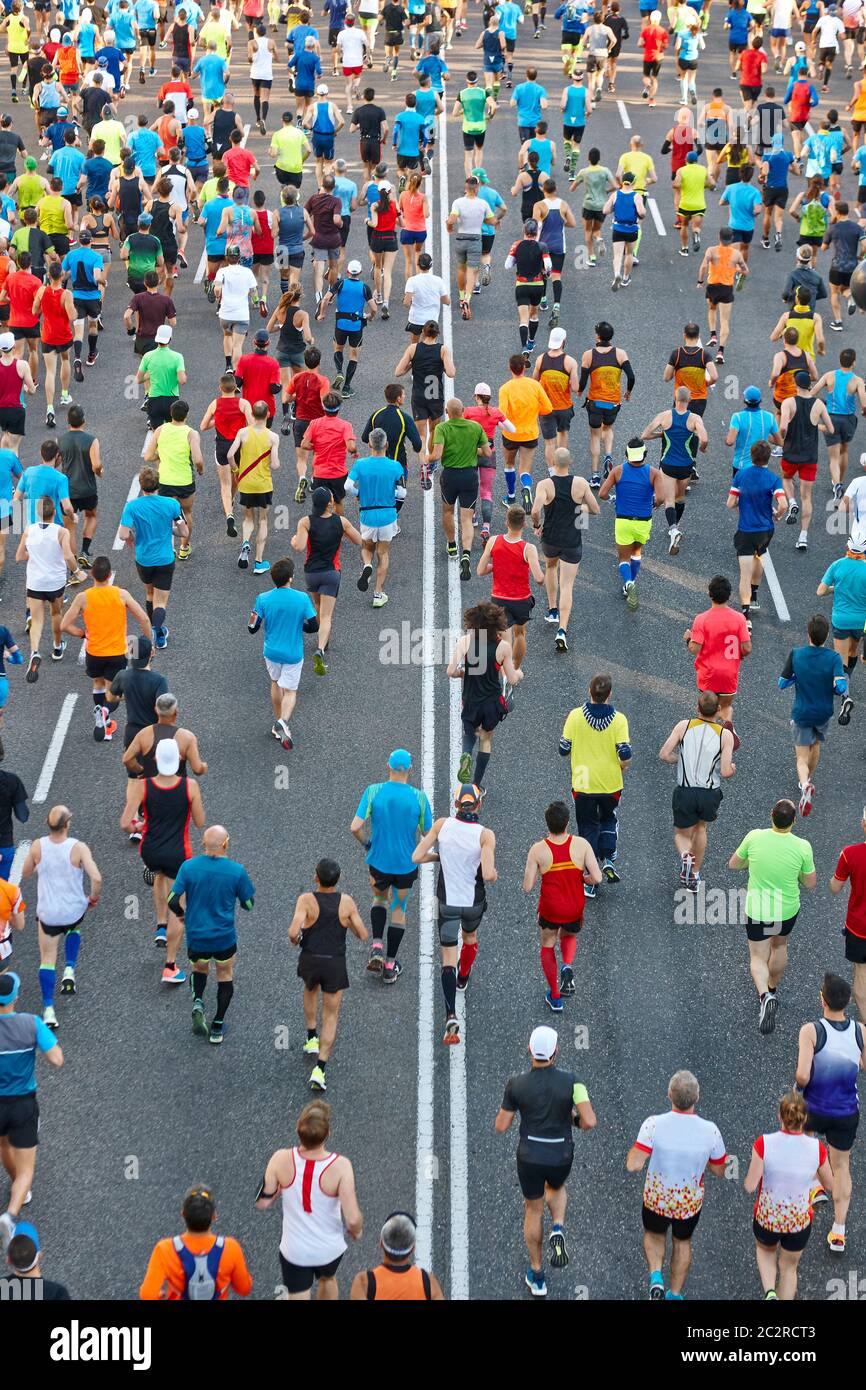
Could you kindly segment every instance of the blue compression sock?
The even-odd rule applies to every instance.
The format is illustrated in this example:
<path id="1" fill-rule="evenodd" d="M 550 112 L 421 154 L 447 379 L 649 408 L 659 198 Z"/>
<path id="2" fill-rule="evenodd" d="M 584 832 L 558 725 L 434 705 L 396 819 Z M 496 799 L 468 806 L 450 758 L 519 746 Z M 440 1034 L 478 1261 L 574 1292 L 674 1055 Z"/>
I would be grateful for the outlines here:
<path id="1" fill-rule="evenodd" d="M 55 991 L 56 970 L 54 966 L 40 966 L 39 972 L 39 982 L 42 995 L 43 1007 L 53 1006 Z"/>
<path id="2" fill-rule="evenodd" d="M 623 585 L 629 582 L 633 576 L 630 561 L 623 561 L 618 564 L 618 571 Z"/>
<path id="3" fill-rule="evenodd" d="M 506 468 L 504 471 L 506 492 L 509 497 L 514 497 L 516 485 L 516 470 Z"/>
<path id="4" fill-rule="evenodd" d="M 65 957 L 66 965 L 75 968 L 81 947 L 81 936 L 80 931 L 74 930 L 65 934 Z"/>
<path id="5" fill-rule="evenodd" d="M 641 557 L 632 557 L 630 561 L 631 577 L 634 581 L 636 579 L 640 571 L 641 565 Z"/>

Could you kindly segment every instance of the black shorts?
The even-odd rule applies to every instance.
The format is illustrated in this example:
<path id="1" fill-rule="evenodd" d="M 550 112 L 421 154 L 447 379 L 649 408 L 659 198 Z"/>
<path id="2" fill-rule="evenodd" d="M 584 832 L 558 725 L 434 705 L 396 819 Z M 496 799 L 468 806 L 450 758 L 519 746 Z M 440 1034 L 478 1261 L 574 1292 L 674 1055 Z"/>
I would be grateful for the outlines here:
<path id="1" fill-rule="evenodd" d="M 843 1116 L 828 1116 L 809 1111 L 807 1115 L 806 1132 L 823 1135 L 828 1146 L 843 1152 L 851 1151 L 856 1138 L 859 1120 L 859 1111 Z"/>
<path id="2" fill-rule="evenodd" d="M 648 61 L 644 60 L 642 66 L 644 77 L 658 77 L 661 64 L 660 60 Z"/>
<path id="3" fill-rule="evenodd" d="M 363 329 L 351 331 L 335 328 L 334 335 L 334 341 L 339 348 L 347 345 L 353 348 L 357 348 L 361 346 L 363 335 Z"/>
<path id="4" fill-rule="evenodd" d="M 502 694 L 490 696 L 480 703 L 473 706 L 463 706 L 461 717 L 464 732 L 468 735 L 473 735 L 478 729 L 482 729 L 486 732 L 492 732 L 506 717 L 508 713 L 508 708 Z"/>
<path id="5" fill-rule="evenodd" d="M 542 437 L 546 440 L 553 440 L 558 432 L 568 432 L 574 417 L 574 407 L 565 409 L 552 411 L 546 415 L 541 416 L 539 421 Z"/>
<path id="6" fill-rule="evenodd" d="M 266 509 L 271 506 L 273 499 L 273 491 L 257 493 L 247 493 L 239 491 L 237 495 L 240 507 L 247 509 Z"/>
<path id="7" fill-rule="evenodd" d="M 673 790 L 672 798 L 673 822 L 676 829 L 688 829 L 700 822 L 710 823 L 716 820 L 723 794 L 721 790 L 703 787 L 690 787 L 677 785 Z"/>
<path id="8" fill-rule="evenodd" d="M 156 29 L 139 30 L 139 38 L 142 46 L 146 45 L 152 48 L 156 47 L 157 33 Z"/>
<path id="9" fill-rule="evenodd" d="M 832 65 L 839 51 L 832 47 L 818 48 L 818 59 L 820 64 L 828 67 Z"/>
<path id="10" fill-rule="evenodd" d="M 65 587 L 55 591 L 36 591 L 26 590 L 26 597 L 37 601 L 54 602 L 62 599 L 65 593 Z"/>
<path id="11" fill-rule="evenodd" d="M 781 1233 L 770 1231 L 754 1219 L 753 1224 L 753 1232 L 758 1243 L 765 1247 L 772 1248 L 780 1244 L 782 1249 L 789 1252 L 801 1252 L 806 1248 L 811 1232 L 811 1223 L 800 1231 Z"/>
<path id="12" fill-rule="evenodd" d="M 385 31 L 385 45 L 388 47 L 399 47 L 403 46 L 404 40 L 402 30 L 389 30 Z"/>
<path id="13" fill-rule="evenodd" d="M 381 159 L 381 140 L 370 138 L 362 138 L 359 143 L 360 155 L 361 161 L 366 164 L 375 165 L 379 163 Z"/>
<path id="14" fill-rule="evenodd" d="M 746 920 L 747 940 L 755 942 L 760 942 L 778 937 L 785 937 L 789 936 L 797 919 L 797 912 L 793 916 L 779 923 L 770 923 L 756 922 L 747 915 Z"/>
<path id="15" fill-rule="evenodd" d="M 464 132 L 462 134 L 464 150 L 468 152 L 477 147 L 483 147 L 485 139 L 486 132 Z"/>
<path id="16" fill-rule="evenodd" d="M 420 153 L 416 155 L 398 154 L 396 156 L 396 161 L 398 170 L 414 170 L 419 167 Z"/>
<path id="17" fill-rule="evenodd" d="M 369 242 L 370 250 L 374 253 L 396 252 L 399 247 L 395 231 L 380 231 L 374 228 L 371 232 Z"/>
<path id="18" fill-rule="evenodd" d="M 513 625 L 524 626 L 530 619 L 532 610 L 536 604 L 533 596 L 523 599 L 509 600 L 493 595 L 491 601 L 501 607 L 506 614 L 509 628 Z"/>
<path id="19" fill-rule="evenodd" d="M 343 216 L 341 222 L 341 233 L 340 231 L 341 246 L 346 247 L 351 227 L 351 216 Z"/>
<path id="20" fill-rule="evenodd" d="M 716 306 L 723 303 L 733 303 L 734 293 L 732 285 L 716 284 L 708 284 L 706 288 L 706 298 L 711 305 Z"/>
<path id="21" fill-rule="evenodd" d="M 845 948 L 845 959 L 854 964 L 866 964 L 866 939 L 855 935 L 846 927 L 843 932 Z"/>
<path id="22" fill-rule="evenodd" d="M 228 455 L 234 441 L 226 438 L 216 432 L 214 442 L 214 453 L 215 463 L 221 467 L 230 467 Z"/>
<path id="23" fill-rule="evenodd" d="M 389 888 L 402 889 L 407 889 L 413 886 L 418 876 L 418 867 L 405 874 L 395 874 L 378 870 L 373 865 L 368 865 L 368 872 L 374 883 L 378 892 L 382 893 Z"/>
<path id="24" fill-rule="evenodd" d="M 38 920 L 39 929 L 49 938 L 58 938 L 78 929 L 84 920 L 86 913 L 73 923 L 58 925 L 50 925 Z"/>
<path id="25" fill-rule="evenodd" d="M 0 433 L 7 433 L 22 437 L 25 433 L 25 410 L 24 406 L 0 408 Z"/>
<path id="26" fill-rule="evenodd" d="M 175 565 L 174 561 L 166 565 L 144 565 L 136 561 L 136 567 L 141 582 L 147 587 L 152 587 L 157 590 L 167 592 L 171 590 Z"/>
<path id="27" fill-rule="evenodd" d="M 551 261 L 552 271 L 560 275 L 564 267 L 565 259 L 565 252 L 548 251 Z"/>
<path id="28" fill-rule="evenodd" d="M 544 294 L 544 285 L 530 285 L 518 283 L 515 288 L 515 299 L 518 306 L 528 305 L 535 308 L 539 305 Z"/>
<path id="29" fill-rule="evenodd" d="M 73 299 L 75 312 L 79 318 L 87 318 L 94 320 L 98 318 L 102 312 L 102 297 L 83 299 L 75 297 Z"/>
<path id="30" fill-rule="evenodd" d="M 584 136 L 585 126 L 571 126 L 563 125 L 563 132 L 564 139 L 572 143 L 581 144 Z"/>
<path id="31" fill-rule="evenodd" d="M 96 494 L 76 498 L 70 498 L 70 502 L 73 510 L 76 513 L 92 511 L 96 511 L 98 506 L 98 498 Z"/>
<path id="32" fill-rule="evenodd" d="M 164 484 L 160 483 L 158 486 L 158 495 L 166 497 L 170 497 L 179 500 L 185 500 L 193 496 L 196 490 L 196 485 L 194 481 L 184 485 Z"/>
<path id="33" fill-rule="evenodd" d="M 734 545 L 736 556 L 743 558 L 764 555 L 767 551 L 774 534 L 774 530 L 766 530 L 755 532 L 745 532 L 738 529 L 734 535 Z"/>
<path id="34" fill-rule="evenodd" d="M 289 1294 L 296 1294 L 311 1290 L 316 1279 L 333 1278 L 336 1274 L 342 1259 L 341 1255 L 326 1265 L 315 1267 L 308 1267 L 292 1264 L 280 1253 L 279 1257 L 283 1283 Z"/>
<path id="35" fill-rule="evenodd" d="M 66 353 L 73 347 L 73 339 L 63 344 L 59 344 L 47 343 L 43 340 L 41 344 L 43 355 L 50 353 Z"/>
<path id="36" fill-rule="evenodd" d="M 477 467 L 459 469 L 445 468 L 440 469 L 440 488 L 443 500 L 450 505 L 458 503 L 461 508 L 466 509 L 473 507 L 478 497 L 479 485 L 479 476 Z"/>
<path id="37" fill-rule="evenodd" d="M 35 1093 L 18 1096 L 0 1096 L 0 1138 L 5 1138 L 13 1149 L 33 1149 L 38 1145 L 39 1109 Z"/>
<path id="38" fill-rule="evenodd" d="M 786 207 L 788 196 L 788 190 L 786 186 L 785 188 L 764 188 L 762 196 L 763 205 L 767 208 L 778 207 L 783 209 Z"/>
<path id="39" fill-rule="evenodd" d="M 273 252 L 269 253 L 253 253 L 253 265 L 274 265 L 275 257 Z"/>
<path id="40" fill-rule="evenodd" d="M 696 60 L 685 60 L 679 57 L 677 60 L 680 71 L 684 72 L 693 71 L 697 71 L 698 64 Z"/>
<path id="41" fill-rule="evenodd" d="M 830 419 L 833 426 L 833 432 L 824 436 L 826 442 L 829 446 L 846 445 L 851 442 L 858 427 L 858 416 L 853 413 L 842 415 L 830 412 Z"/>
<path id="42" fill-rule="evenodd" d="M 543 930 L 561 931 L 567 934 L 576 935 L 583 929 L 583 918 L 566 923 L 560 923 L 554 922 L 539 915 L 537 920 L 539 927 Z"/>
<path id="43" fill-rule="evenodd" d="M 153 396 L 147 398 L 146 412 L 150 426 L 154 430 L 170 421 L 171 407 L 178 398 L 173 396 Z"/>
<path id="44" fill-rule="evenodd" d="M 302 173 L 283 170 L 276 166 L 274 172 L 278 183 L 284 186 L 292 186 L 300 189 L 302 182 Z"/>
<path id="45" fill-rule="evenodd" d="M 740 91 L 744 101 L 757 101 L 763 87 L 751 85 L 740 85 Z"/>
<path id="46" fill-rule="evenodd" d="M 337 569 L 305 571 L 305 582 L 308 593 L 321 596 L 336 598 L 339 592 L 341 579 L 341 571 Z"/>
<path id="47" fill-rule="evenodd" d="M 343 501 L 345 496 L 345 486 L 348 475 L 341 475 L 337 477 L 329 477 L 327 478 L 317 477 L 313 474 L 312 487 L 325 487 L 329 489 L 335 503 L 339 503 Z"/>
<path id="48" fill-rule="evenodd" d="M 127 654 L 102 656 L 85 653 L 85 667 L 87 675 L 94 679 L 102 679 L 110 681 L 122 670 L 127 669 Z"/>
<path id="49" fill-rule="evenodd" d="M 451 906 L 437 901 L 439 941 L 442 946 L 455 947 L 458 943 L 459 933 L 462 927 L 464 934 L 476 932 L 486 911 L 486 899 L 480 903 L 465 907 Z"/>
<path id="50" fill-rule="evenodd" d="M 582 558 L 582 538 L 579 532 L 575 533 L 575 545 L 564 548 L 548 544 L 542 540 L 541 549 L 546 558 L 555 559 L 567 564 L 578 565 Z"/>
<path id="51" fill-rule="evenodd" d="M 587 400 L 586 409 L 588 422 L 590 429 L 598 429 L 612 426 L 620 411 L 620 405 L 602 406 Z"/>
<path id="52" fill-rule="evenodd" d="M 440 400 L 431 400 L 416 396 L 413 392 L 411 400 L 411 412 L 414 420 L 432 421 L 436 422 L 441 420 L 444 414 L 444 403 Z"/>
<path id="53" fill-rule="evenodd" d="M 851 279 L 853 271 L 843 271 L 831 266 L 828 277 L 830 284 L 839 287 L 850 287 Z"/>
<path id="54" fill-rule="evenodd" d="M 542 1199 L 546 1187 L 556 1190 L 561 1189 L 568 1179 L 572 1165 L 572 1159 L 567 1164 L 551 1166 L 527 1163 L 517 1158 L 517 1174 L 522 1194 L 526 1200 L 534 1201 Z"/>
<path id="55" fill-rule="evenodd" d="M 642 1210 L 642 1224 L 645 1231 L 664 1236 L 670 1228 L 673 1239 L 686 1241 L 691 1240 L 701 1215 L 700 1211 L 687 1218 L 672 1218 L 655 1212 L 643 1205 Z"/>
<path id="56" fill-rule="evenodd" d="M 196 949 L 188 943 L 187 948 L 187 954 L 190 961 L 211 961 L 224 963 L 234 958 L 237 953 L 237 941 L 230 946 L 216 949 L 207 947 Z M 176 877 L 180 866 L 172 875 L 167 876 Z"/>
<path id="57" fill-rule="evenodd" d="M 30 327 L 12 326 L 11 330 L 16 341 L 20 340 L 39 339 L 41 331 L 38 324 Z"/>
<path id="58" fill-rule="evenodd" d="M 307 989 L 321 988 L 323 994 L 333 994 L 347 989 L 350 983 L 346 965 L 345 956 L 321 956 L 302 950 L 298 959 L 297 974 L 303 981 Z"/>
<path id="59" fill-rule="evenodd" d="M 833 639 L 842 641 L 847 640 L 858 644 L 864 635 L 862 629 L 841 628 L 831 624 Z"/>

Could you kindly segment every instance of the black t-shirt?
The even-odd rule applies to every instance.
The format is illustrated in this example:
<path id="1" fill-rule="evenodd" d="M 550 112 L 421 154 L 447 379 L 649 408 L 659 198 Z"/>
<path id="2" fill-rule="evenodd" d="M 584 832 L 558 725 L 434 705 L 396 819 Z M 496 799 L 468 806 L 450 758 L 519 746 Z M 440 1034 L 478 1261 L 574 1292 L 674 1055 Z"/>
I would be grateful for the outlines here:
<path id="1" fill-rule="evenodd" d="M 21 780 L 16 774 L 0 769 L 0 847 L 6 848 L 13 844 L 12 816 L 13 807 L 27 800 L 27 793 Z"/>
<path id="2" fill-rule="evenodd" d="M 16 167 L 16 154 L 26 149 L 20 136 L 14 130 L 0 128 L 0 172 L 14 175 Z"/>
<path id="3" fill-rule="evenodd" d="M 524 1162 L 549 1166 L 565 1165 L 571 1160 L 573 1153 L 572 1112 L 574 1103 L 573 1091 L 578 1079 L 571 1073 L 552 1066 L 536 1067 L 520 1075 L 511 1077 L 506 1084 L 501 1108 L 520 1114 L 520 1134 L 517 1155 Z"/>
<path id="4" fill-rule="evenodd" d="M 124 746 L 128 746 L 134 736 L 144 728 L 153 724 L 155 720 L 155 703 L 158 696 L 168 691 L 168 685 L 165 675 L 150 670 L 127 667 L 113 678 L 111 690 L 114 695 L 124 695 L 127 721 L 124 737 Z"/>
<path id="5" fill-rule="evenodd" d="M 351 122 L 358 126 L 360 138 L 370 140 L 380 140 L 382 127 L 387 118 L 384 109 L 373 103 L 366 103 L 356 108 Z"/>
<path id="6" fill-rule="evenodd" d="M 83 118 L 94 123 L 99 119 L 103 108 L 109 100 L 109 95 L 104 87 L 91 86 L 83 89 L 81 94 L 82 112 Z"/>
<path id="7" fill-rule="evenodd" d="M 407 22 L 407 14 L 401 5 L 396 4 L 392 2 L 384 5 L 382 12 L 382 19 L 386 29 L 402 34 L 404 26 Z"/>

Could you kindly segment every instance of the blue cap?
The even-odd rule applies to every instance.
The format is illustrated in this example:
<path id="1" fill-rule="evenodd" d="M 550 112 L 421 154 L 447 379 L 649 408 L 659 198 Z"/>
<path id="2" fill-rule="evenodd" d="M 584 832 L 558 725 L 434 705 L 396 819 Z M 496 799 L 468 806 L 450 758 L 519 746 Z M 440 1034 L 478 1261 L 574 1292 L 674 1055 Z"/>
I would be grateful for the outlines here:
<path id="1" fill-rule="evenodd" d="M 8 1006 L 18 998 L 21 982 L 20 977 L 15 971 L 9 971 L 0 975 L 0 1007 Z"/>
<path id="2" fill-rule="evenodd" d="M 36 1227 L 30 1221 L 18 1221 L 15 1226 L 12 1238 L 23 1237 L 29 1238 L 33 1242 L 36 1252 L 35 1258 L 28 1264 L 21 1263 L 17 1264 L 10 1260 L 11 1267 L 20 1274 L 26 1274 L 35 1268 L 38 1263 L 40 1247 L 40 1241 Z"/>
<path id="3" fill-rule="evenodd" d="M 695 163 L 698 159 L 698 153 L 694 150 L 690 150 L 687 154 L 686 158 L 687 162 L 691 163 Z"/>
<path id="4" fill-rule="evenodd" d="M 761 390 L 755 386 L 748 386 L 743 393 L 743 400 L 745 404 L 760 404 L 762 397 Z"/>
<path id="5" fill-rule="evenodd" d="M 138 218 L 139 225 L 151 225 L 153 219 L 151 214 L 143 211 Z"/>
<path id="6" fill-rule="evenodd" d="M 407 771 L 411 769 L 412 763 L 411 755 L 406 749 L 398 748 L 393 751 L 388 760 L 388 765 L 390 769 L 398 771 Z"/>
<path id="7" fill-rule="evenodd" d="M 830 197 L 829 193 L 825 192 L 820 195 L 819 200 L 821 204 L 825 209 L 829 207 Z"/>

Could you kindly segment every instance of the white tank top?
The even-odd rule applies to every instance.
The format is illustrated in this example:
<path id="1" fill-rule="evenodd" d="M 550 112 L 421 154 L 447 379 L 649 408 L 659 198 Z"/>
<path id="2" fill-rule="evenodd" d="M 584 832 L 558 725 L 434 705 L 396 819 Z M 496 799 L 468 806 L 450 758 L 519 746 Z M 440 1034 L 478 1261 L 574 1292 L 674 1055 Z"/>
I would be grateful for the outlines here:
<path id="1" fill-rule="evenodd" d="M 475 903 L 477 875 L 480 864 L 480 839 L 483 828 L 479 823 L 462 821 L 452 816 L 443 825 L 438 836 L 438 850 L 446 905 L 456 907 L 468 907 Z"/>
<path id="2" fill-rule="evenodd" d="M 294 1175 L 293 1182 L 281 1190 L 283 1218 L 280 1252 L 288 1262 L 304 1267 L 320 1267 L 338 1258 L 347 1249 L 339 1198 L 330 1196 L 321 1190 L 321 1176 L 340 1155 L 334 1153 L 322 1160 L 304 1159 L 297 1148 L 293 1148 Z"/>
<path id="3" fill-rule="evenodd" d="M 680 786 L 716 789 L 720 788 L 721 725 L 698 719 L 690 720 L 679 748 L 678 780 Z"/>
<path id="4" fill-rule="evenodd" d="M 28 556 L 26 571 L 26 587 L 31 592 L 53 593 L 64 588 L 68 574 L 67 566 L 59 539 L 62 528 L 57 522 L 45 524 L 34 523 L 29 526 L 26 533 L 26 545 Z"/>
<path id="5" fill-rule="evenodd" d="M 260 36 L 256 35 L 253 41 L 255 45 L 255 51 L 252 57 L 249 76 L 253 80 L 273 81 L 273 55 L 269 49 L 269 40 L 267 36 Z"/>
<path id="6" fill-rule="evenodd" d="M 169 201 L 171 205 L 178 206 L 182 212 L 187 210 L 188 204 L 188 199 L 186 177 L 188 171 L 185 165 L 180 164 L 175 166 L 170 164 L 161 174 L 169 180 L 171 187 Z"/>
<path id="7" fill-rule="evenodd" d="M 78 922 L 87 911 L 88 899 L 84 889 L 84 870 L 70 863 L 72 850 L 79 842 L 71 837 L 56 843 L 46 836 L 40 838 L 41 859 L 38 865 L 37 916 L 39 921 L 48 926 L 67 926 Z"/>

